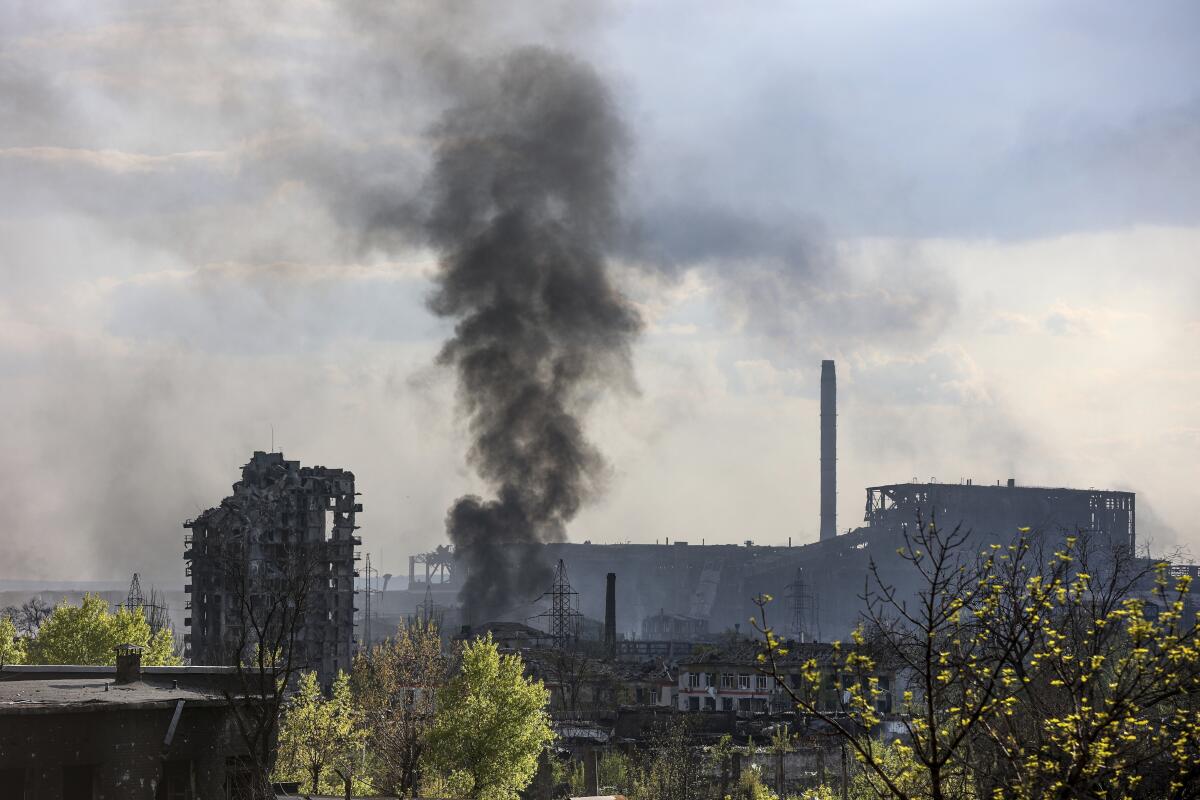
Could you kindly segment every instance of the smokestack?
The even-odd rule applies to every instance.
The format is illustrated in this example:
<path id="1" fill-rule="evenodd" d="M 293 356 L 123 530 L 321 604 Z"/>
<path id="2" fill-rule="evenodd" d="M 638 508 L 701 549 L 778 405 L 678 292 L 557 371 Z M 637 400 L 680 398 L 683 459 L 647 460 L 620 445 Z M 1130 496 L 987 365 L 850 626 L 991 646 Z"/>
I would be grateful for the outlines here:
<path id="1" fill-rule="evenodd" d="M 832 539 L 837 536 L 836 517 L 836 381 L 834 361 L 825 359 L 822 363 L 821 382 L 821 429 L 820 442 L 821 454 L 820 458 L 821 476 L 820 512 L 820 540 Z"/>
<path id="2" fill-rule="evenodd" d="M 611 659 L 615 659 L 616 653 L 615 588 L 616 574 L 609 572 L 606 577 L 606 595 L 604 641 L 607 655 Z"/>

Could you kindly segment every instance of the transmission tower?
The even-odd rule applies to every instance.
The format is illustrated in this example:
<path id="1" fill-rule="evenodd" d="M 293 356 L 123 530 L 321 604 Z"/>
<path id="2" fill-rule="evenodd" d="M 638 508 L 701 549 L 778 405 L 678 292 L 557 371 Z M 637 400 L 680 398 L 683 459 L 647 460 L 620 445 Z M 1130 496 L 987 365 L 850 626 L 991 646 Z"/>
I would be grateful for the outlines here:
<path id="1" fill-rule="evenodd" d="M 550 597 L 550 609 L 540 616 L 548 619 L 549 634 L 554 646 L 559 649 L 565 649 L 579 638 L 582 616 L 578 609 L 578 593 L 572 590 L 567 578 L 564 561 L 559 559 L 551 588 L 543 597 Z"/>
<path id="2" fill-rule="evenodd" d="M 139 574 L 135 572 L 130 583 L 124 607 L 130 611 L 145 608 L 146 602 L 140 584 Z"/>
<path id="3" fill-rule="evenodd" d="M 788 586 L 788 595 L 791 602 L 791 610 L 792 614 L 790 632 L 799 642 L 815 641 L 819 639 L 820 633 L 817 621 L 816 601 L 807 582 L 804 577 L 802 569 L 797 568 L 793 582 Z"/>
<path id="4" fill-rule="evenodd" d="M 167 628 L 171 626 L 168 607 L 161 592 L 152 587 L 149 599 L 144 595 L 140 582 L 140 577 L 138 573 L 134 573 L 124 603 L 114 606 L 114 611 L 123 608 L 129 612 L 138 611 L 145 617 L 151 628 L 152 632 L 156 633 L 163 628 Z"/>

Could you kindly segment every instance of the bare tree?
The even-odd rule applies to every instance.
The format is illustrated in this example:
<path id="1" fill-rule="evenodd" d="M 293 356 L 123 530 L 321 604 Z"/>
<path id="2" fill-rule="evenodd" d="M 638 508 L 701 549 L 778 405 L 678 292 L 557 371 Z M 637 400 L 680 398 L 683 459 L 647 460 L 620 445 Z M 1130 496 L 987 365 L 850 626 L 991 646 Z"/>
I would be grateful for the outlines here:
<path id="1" fill-rule="evenodd" d="M 53 611 L 53 607 L 38 596 L 34 596 L 20 606 L 9 606 L 0 611 L 2 615 L 10 618 L 18 632 L 23 636 L 31 638 L 36 635 L 41 625 L 50 615 Z"/>
<path id="2" fill-rule="evenodd" d="M 978 553 L 969 534 L 957 528 L 947 531 L 918 520 L 913 532 L 905 531 L 898 557 L 919 575 L 916 597 L 903 596 L 871 565 L 863 624 L 855 633 L 854 645 L 844 650 L 843 672 L 853 677 L 840 713 L 827 713 L 814 700 L 821 680 L 816 663 L 804 665 L 802 686 L 794 689 L 779 673 L 787 649 L 766 623 L 766 598 L 759 599 L 763 672 L 774 675 L 800 711 L 823 719 L 858 757 L 874 789 L 883 796 L 946 798 L 999 792 L 1014 797 L 1184 797 L 1200 771 L 1193 766 L 1200 743 L 1200 727 L 1191 713 L 1200 694 L 1200 655 L 1195 618 L 1185 618 L 1187 579 L 1171 584 L 1164 564 L 1133 556 L 1126 546 L 1085 535 L 1031 535 L 1023 528 L 1010 544 L 989 543 Z M 881 720 L 873 702 L 880 691 L 871 675 L 879 658 L 889 659 L 910 682 L 900 706 L 909 741 L 900 760 L 889 757 L 868 734 Z M 1157 787 L 1145 778 L 1155 770 L 1163 775 Z"/>
<path id="3" fill-rule="evenodd" d="M 590 656 L 584 643 L 576 639 L 564 646 L 547 649 L 539 654 L 537 661 L 545 675 L 548 688 L 557 689 L 557 699 L 552 693 L 552 709 L 555 698 L 560 702 L 560 711 L 571 719 L 584 719 L 594 715 L 599 710 L 606 684 L 597 660 Z"/>
<path id="4" fill-rule="evenodd" d="M 427 622 L 401 626 L 395 636 L 355 657 L 352 678 L 352 685 L 356 701 L 364 716 L 373 755 L 377 768 L 371 780 L 376 789 L 401 796 L 415 795 L 420 783 L 420 764 L 424 755 L 428 732 L 434 720 L 436 690 L 444 684 L 449 667 L 448 660 L 443 653 L 439 631 L 435 623 Z"/>
<path id="5" fill-rule="evenodd" d="M 155 587 L 151 587 L 150 596 L 147 603 L 143 608 L 143 612 L 151 629 L 152 633 L 156 633 L 160 630 L 167 629 L 173 629 L 170 619 L 170 611 L 169 606 L 163 593 Z"/>
<path id="6" fill-rule="evenodd" d="M 328 567 L 318 548 L 296 543 L 277 546 L 273 558 L 255 558 L 244 537 L 230 537 L 222 546 L 227 552 L 221 552 L 225 581 L 232 607 L 227 609 L 224 647 L 236 671 L 236 686 L 224 690 L 239 735 L 248 751 L 249 769 L 242 792 L 256 800 L 273 796 L 270 779 L 273 766 L 278 725 L 286 694 L 299 672 L 306 668 L 310 655 L 300 636 L 309 615 L 309 600 L 316 585 L 326 578 Z"/>

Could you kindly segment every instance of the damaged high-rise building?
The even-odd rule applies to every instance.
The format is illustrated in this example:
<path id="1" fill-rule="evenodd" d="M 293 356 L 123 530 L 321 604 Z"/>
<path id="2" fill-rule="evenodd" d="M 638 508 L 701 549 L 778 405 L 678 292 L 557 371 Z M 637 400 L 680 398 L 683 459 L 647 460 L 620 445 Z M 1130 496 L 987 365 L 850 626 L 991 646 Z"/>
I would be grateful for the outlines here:
<path id="1" fill-rule="evenodd" d="M 285 460 L 282 454 L 257 451 L 243 468 L 241 478 L 221 504 L 184 523 L 188 582 L 185 646 L 191 664 L 228 664 L 251 655 L 263 630 L 295 612 L 293 661 L 303 668 L 317 671 L 323 683 L 331 682 L 339 669 L 349 669 L 353 653 L 357 546 L 361 544 L 355 520 L 362 508 L 356 499 L 354 473 L 340 468 L 302 467 L 298 461 Z"/>

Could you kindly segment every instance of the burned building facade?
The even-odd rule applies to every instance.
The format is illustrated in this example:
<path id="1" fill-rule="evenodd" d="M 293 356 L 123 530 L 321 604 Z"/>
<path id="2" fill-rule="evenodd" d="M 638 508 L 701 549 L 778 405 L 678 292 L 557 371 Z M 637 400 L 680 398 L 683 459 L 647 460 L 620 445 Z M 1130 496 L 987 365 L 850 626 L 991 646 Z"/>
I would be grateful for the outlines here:
<path id="1" fill-rule="evenodd" d="M 298 461 L 285 460 L 282 454 L 257 451 L 242 469 L 242 476 L 221 504 L 184 523 L 187 568 L 185 653 L 192 664 L 229 664 L 253 650 L 263 629 L 294 612 L 294 654 L 304 668 L 317 671 L 323 683 L 331 682 L 339 669 L 348 669 L 353 655 L 357 546 L 361 544 L 355 515 L 363 509 L 357 501 L 354 474 L 341 468 L 301 467 Z"/>

